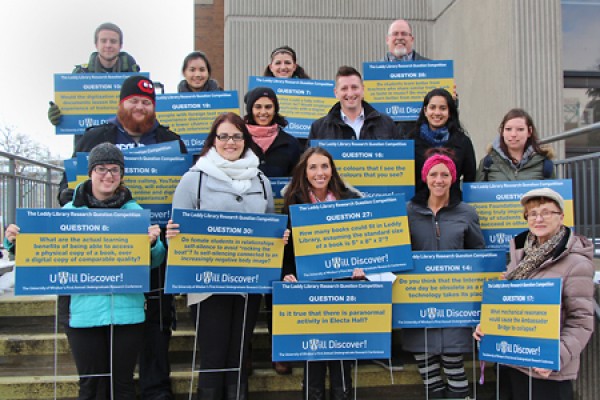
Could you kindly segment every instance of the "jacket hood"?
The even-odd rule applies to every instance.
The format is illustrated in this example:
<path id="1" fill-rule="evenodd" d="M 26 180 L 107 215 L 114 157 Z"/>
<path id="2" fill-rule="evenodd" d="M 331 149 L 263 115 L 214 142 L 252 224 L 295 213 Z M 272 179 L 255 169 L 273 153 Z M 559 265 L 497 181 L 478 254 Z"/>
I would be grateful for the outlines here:
<path id="1" fill-rule="evenodd" d="M 499 146 L 499 142 L 500 138 L 498 136 L 493 142 L 487 145 L 486 150 L 486 154 L 490 154 L 495 151 L 499 156 L 503 158 L 509 160 L 506 156 L 502 151 Z M 546 151 L 545 157 L 549 159 L 553 159 L 555 155 L 555 153 L 553 147 L 549 146 L 541 146 L 541 148 L 545 151 Z"/>

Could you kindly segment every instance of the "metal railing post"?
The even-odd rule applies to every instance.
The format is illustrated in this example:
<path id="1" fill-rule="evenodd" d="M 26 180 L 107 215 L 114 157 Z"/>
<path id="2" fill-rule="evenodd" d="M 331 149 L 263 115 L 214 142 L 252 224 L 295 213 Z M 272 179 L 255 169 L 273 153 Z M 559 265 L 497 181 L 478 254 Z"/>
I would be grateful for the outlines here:
<path id="1" fill-rule="evenodd" d="M 5 224 L 15 223 L 16 219 L 16 201 L 17 197 L 16 184 L 16 160 L 12 158 L 8 160 L 8 171 L 9 175 L 7 185 L 7 212 Z"/>

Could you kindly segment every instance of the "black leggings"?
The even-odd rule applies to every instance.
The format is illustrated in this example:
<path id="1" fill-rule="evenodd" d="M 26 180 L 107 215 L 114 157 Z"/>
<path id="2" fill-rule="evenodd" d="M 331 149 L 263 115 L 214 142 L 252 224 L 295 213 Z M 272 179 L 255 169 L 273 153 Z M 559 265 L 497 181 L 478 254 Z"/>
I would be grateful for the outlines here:
<path id="1" fill-rule="evenodd" d="M 97 393 L 105 393 L 104 399 L 119 400 L 136 400 L 136 395 L 133 375 L 137 360 L 143 341 L 143 324 L 105 326 L 88 328 L 66 328 L 66 333 L 79 376 L 79 393 L 78 400 L 98 400 Z M 89 375 L 107 375 L 99 377 L 83 377 Z M 112 328 L 112 354 L 111 351 L 111 326 Z M 111 353 L 113 361 L 111 369 Z M 111 371 L 112 373 L 112 386 L 111 383 Z"/>

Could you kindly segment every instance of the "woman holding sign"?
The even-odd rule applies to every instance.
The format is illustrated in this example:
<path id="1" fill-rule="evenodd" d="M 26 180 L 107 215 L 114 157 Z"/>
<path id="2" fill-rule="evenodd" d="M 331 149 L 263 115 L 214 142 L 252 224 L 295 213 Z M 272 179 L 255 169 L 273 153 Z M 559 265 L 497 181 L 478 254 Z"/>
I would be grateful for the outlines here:
<path id="1" fill-rule="evenodd" d="M 499 128 L 499 135 L 489 147 L 487 154 L 481 161 L 477 173 L 477 181 L 498 181 L 531 180 L 553 179 L 555 175 L 552 160 L 553 152 L 551 147 L 540 147 L 537 131 L 530 115 L 523 109 L 516 108 L 511 110 L 504 116 Z"/>
<path id="2" fill-rule="evenodd" d="M 560 368 L 557 372 L 543 368 L 528 368 L 513 366 L 507 369 L 507 378 L 501 385 L 513 399 L 530 398 L 534 400 L 573 400 L 572 380 L 577 378 L 581 353 L 585 347 L 594 329 L 594 290 L 593 277 L 595 268 L 593 263 L 594 245 L 586 238 L 575 234 L 563 224 L 565 207 L 564 200 L 560 194 L 550 188 L 538 188 L 525 193 L 521 199 L 529 229 L 515 237 L 510 243 L 510 262 L 504 277 L 508 280 L 554 278 L 562 278 L 560 321 Z M 478 324 L 473 336 L 477 341 L 485 334 Z"/>
<path id="3" fill-rule="evenodd" d="M 460 194 L 460 183 L 461 177 L 464 182 L 475 182 L 477 168 L 474 149 L 471 140 L 462 127 L 459 118 L 457 105 L 451 94 L 445 89 L 439 88 L 432 90 L 425 96 L 422 107 L 413 132 L 409 133 L 407 139 L 413 139 L 415 147 L 415 192 L 418 193 L 426 188 L 426 184 L 421 180 L 419 175 L 423 168 L 426 157 L 427 149 L 444 147 L 450 149 L 455 153 L 453 157 L 456 168 L 456 179 L 452 185 L 452 191 L 456 191 Z"/>
<path id="4" fill-rule="evenodd" d="M 473 249 L 482 249 L 486 245 L 479 224 L 479 219 L 474 208 L 462 202 L 459 193 L 450 189 L 457 180 L 457 170 L 449 149 L 432 149 L 427 152 L 421 173 L 422 182 L 426 185 L 424 190 L 416 193 L 407 206 L 407 213 L 412 247 L 412 251 L 431 251 Z M 412 352 L 418 364 L 418 368 L 428 392 L 428 398 L 466 398 L 469 394 L 468 383 L 464 368 L 463 353 L 472 352 L 471 328 L 448 328 L 402 329 L 402 343 L 404 350 Z M 446 376 L 446 383 L 442 378 L 442 365 Z"/>
<path id="5" fill-rule="evenodd" d="M 254 144 L 242 118 L 230 112 L 219 115 L 213 123 L 197 162 L 180 180 L 173 197 L 173 208 L 246 213 L 274 213 L 274 206 L 270 182 L 259 170 L 259 160 L 252 149 Z M 188 305 L 192 307 L 199 343 L 200 375 L 197 392 L 197 400 L 247 399 L 248 387 L 247 367 L 239 362 L 247 353 L 259 310 L 261 296 L 257 294 L 203 294 L 188 294 Z M 167 226 L 167 238 L 172 238 L 179 234 L 179 224 L 170 220 Z"/>
<path id="6" fill-rule="evenodd" d="M 136 392 L 133 377 L 134 370 L 143 342 L 145 311 L 145 298 L 143 292 L 130 294 L 105 294 L 71 295 L 70 301 L 60 302 L 69 308 L 63 310 L 59 307 L 60 318 L 68 319 L 66 333 L 79 376 L 79 400 L 107 399 L 136 400 Z M 133 199 L 130 190 L 123 185 L 124 167 L 124 156 L 114 144 L 103 143 L 94 147 L 89 154 L 88 163 L 88 172 L 90 179 L 78 185 L 74 192 L 73 200 L 65 205 L 64 209 L 83 208 L 97 208 L 142 209 Z M 165 247 L 159 238 L 160 230 L 158 224 L 148 228 L 151 267 L 157 267 L 163 262 L 165 255 Z M 17 225 L 10 225 L 7 229 L 5 237 L 5 245 L 10 250 L 14 251 L 16 247 L 16 238 L 19 231 Z M 69 300 L 69 297 L 61 296 L 61 300 Z"/>
<path id="7" fill-rule="evenodd" d="M 333 159 L 330 153 L 321 147 L 313 147 L 306 150 L 301 157 L 294 171 L 290 184 L 286 187 L 284 197 L 284 214 L 289 214 L 289 206 L 297 204 L 306 204 L 360 198 L 360 193 L 345 185 L 335 167 Z M 307 362 L 305 366 L 305 400 L 325 400 L 325 378 L 329 367 L 330 391 L 330 400 L 348 400 L 352 398 L 351 361 L 319 361 Z M 293 243 L 291 236 L 285 248 L 282 270 L 282 280 L 286 282 L 297 282 L 296 266 Z M 365 275 L 362 269 L 356 268 L 353 272 L 352 279 L 364 279 Z"/>

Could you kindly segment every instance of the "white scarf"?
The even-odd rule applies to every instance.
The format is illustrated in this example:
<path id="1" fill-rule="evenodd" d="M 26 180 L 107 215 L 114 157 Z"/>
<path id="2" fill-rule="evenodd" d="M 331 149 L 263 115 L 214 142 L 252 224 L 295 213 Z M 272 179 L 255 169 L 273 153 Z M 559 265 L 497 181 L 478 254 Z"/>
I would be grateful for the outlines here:
<path id="1" fill-rule="evenodd" d="M 224 159 L 213 146 L 203 157 L 200 157 L 193 169 L 198 169 L 210 176 L 216 179 L 230 184 L 238 195 L 246 192 L 250 189 L 252 179 L 257 176 L 259 172 L 258 168 L 259 160 L 252 150 L 248 149 L 243 157 L 235 161 L 231 161 Z"/>

